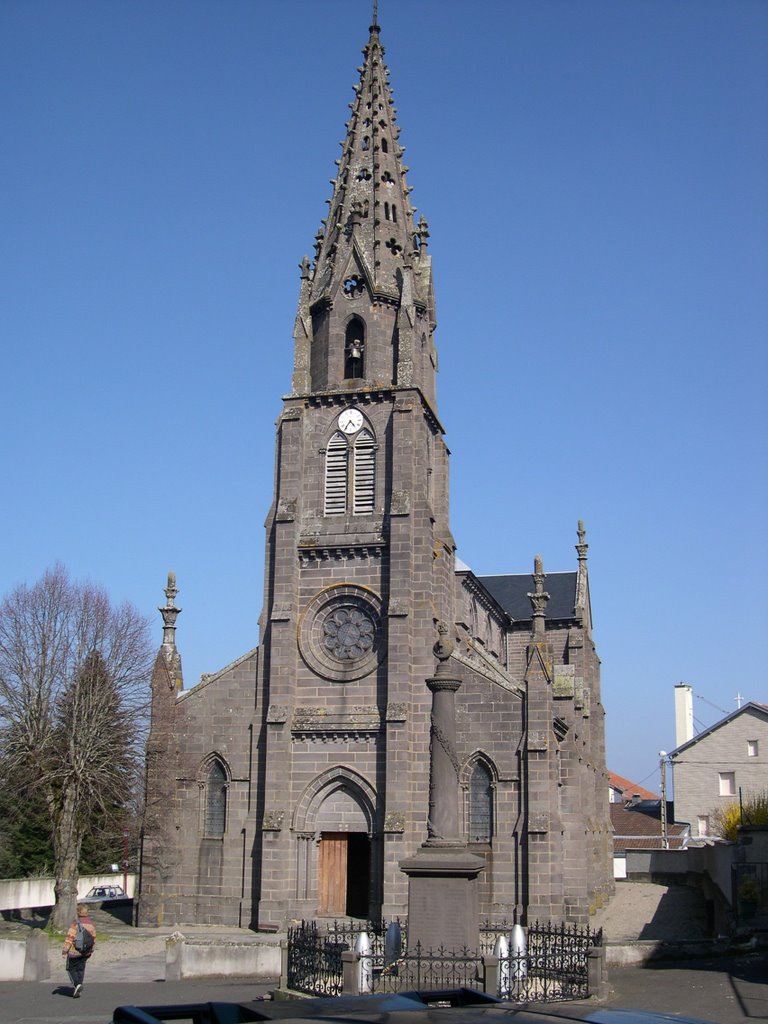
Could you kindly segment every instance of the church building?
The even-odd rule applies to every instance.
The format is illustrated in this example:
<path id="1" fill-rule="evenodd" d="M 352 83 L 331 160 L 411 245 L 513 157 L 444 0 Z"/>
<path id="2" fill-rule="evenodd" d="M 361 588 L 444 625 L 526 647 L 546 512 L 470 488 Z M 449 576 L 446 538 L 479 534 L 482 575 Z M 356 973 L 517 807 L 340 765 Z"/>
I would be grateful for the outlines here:
<path id="1" fill-rule="evenodd" d="M 425 681 L 434 674 L 437 629 L 447 627 L 453 646 L 451 669 L 462 682 L 456 694 L 456 776 L 463 840 L 486 864 L 478 879 L 481 914 L 526 923 L 535 919 L 585 923 L 595 902 L 612 888 L 611 843 L 599 668 L 592 632 L 585 531 L 578 523 L 575 570 L 548 574 L 537 556 L 531 574 L 478 576 L 457 559 L 449 521 L 448 452 L 437 404 L 434 288 L 427 222 L 414 220 L 378 23 L 370 28 L 327 219 L 316 237 L 314 259 L 302 260 L 291 387 L 277 422 L 275 488 L 266 524 L 264 595 L 259 646 L 187 691 L 183 687 L 174 575 L 167 580 L 163 638 L 152 677 L 152 720 L 147 751 L 147 796 L 140 875 L 138 924 L 208 923 L 277 930 L 300 918 L 390 918 L 407 914 L 407 878 L 399 866 L 426 840 L 429 799 L 430 692 Z"/>

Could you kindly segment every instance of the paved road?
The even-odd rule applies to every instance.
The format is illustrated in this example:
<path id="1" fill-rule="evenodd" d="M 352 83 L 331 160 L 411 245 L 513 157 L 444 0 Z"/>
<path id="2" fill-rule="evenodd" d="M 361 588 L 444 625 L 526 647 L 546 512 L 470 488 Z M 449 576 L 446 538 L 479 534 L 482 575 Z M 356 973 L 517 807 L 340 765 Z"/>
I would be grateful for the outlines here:
<path id="1" fill-rule="evenodd" d="M 248 1002 L 267 992 L 274 984 L 252 984 L 241 981 L 198 981 L 160 982 L 164 972 L 161 958 L 146 956 L 109 964 L 90 963 L 83 996 L 78 1000 L 71 999 L 64 977 L 48 982 L 0 982 L 0 1023 L 12 1024 L 107 1024 L 115 1007 L 121 1005 L 154 1005 L 216 1001 Z M 736 957 L 658 964 L 646 967 L 612 968 L 609 978 L 613 993 L 605 1005 L 696 1017 L 719 1024 L 753 1024 L 768 1020 L 768 953 L 754 953 Z"/>
<path id="2" fill-rule="evenodd" d="M 0 982 L 0 1021 L 4 1024 L 109 1024 L 115 1007 L 123 1005 L 147 1006 L 179 1003 L 216 1002 L 248 1002 L 269 991 L 275 984 L 251 984 L 241 981 L 233 982 L 189 981 L 170 983 L 166 982 L 136 981 L 89 982 L 87 977 L 81 999 L 71 999 L 71 986 L 52 982 Z"/>
<path id="3" fill-rule="evenodd" d="M 607 1005 L 642 1009 L 696 1017 L 722 1024 L 745 1024 L 768 1020 L 768 953 L 761 952 L 739 956 L 677 962 L 659 962 L 642 967 L 611 968 L 609 978 L 613 993 Z"/>

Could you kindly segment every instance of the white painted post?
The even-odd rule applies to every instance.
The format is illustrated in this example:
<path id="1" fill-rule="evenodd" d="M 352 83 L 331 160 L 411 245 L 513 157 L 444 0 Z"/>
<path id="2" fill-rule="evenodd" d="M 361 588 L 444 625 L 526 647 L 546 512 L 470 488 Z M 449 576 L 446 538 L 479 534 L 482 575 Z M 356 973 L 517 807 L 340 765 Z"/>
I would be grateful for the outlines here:
<path id="1" fill-rule="evenodd" d="M 493 955 L 498 958 L 499 963 L 498 968 L 498 996 L 503 999 L 509 998 L 510 988 L 509 984 L 510 972 L 509 945 L 505 935 L 500 935 L 497 939 L 494 946 Z"/>
<path id="2" fill-rule="evenodd" d="M 358 992 L 361 994 L 372 992 L 372 968 L 371 945 L 370 939 L 366 930 L 359 933 L 355 942 L 354 951 L 358 955 L 359 975 Z"/>
<path id="3" fill-rule="evenodd" d="M 527 945 L 525 933 L 521 925 L 515 924 L 511 932 L 510 944 L 511 957 L 514 961 L 512 969 L 514 979 L 521 979 L 527 977 L 527 963 L 526 959 Z"/>

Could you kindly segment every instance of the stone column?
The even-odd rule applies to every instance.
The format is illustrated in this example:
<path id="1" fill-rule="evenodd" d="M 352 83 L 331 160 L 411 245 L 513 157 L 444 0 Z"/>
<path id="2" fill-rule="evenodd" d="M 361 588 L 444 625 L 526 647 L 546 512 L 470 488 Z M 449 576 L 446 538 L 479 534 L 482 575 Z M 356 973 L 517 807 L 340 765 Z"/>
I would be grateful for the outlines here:
<path id="1" fill-rule="evenodd" d="M 453 648 L 446 625 L 439 625 L 440 638 L 433 649 L 439 664 L 434 676 L 426 681 L 432 695 L 428 832 L 427 838 L 415 855 L 400 862 L 401 869 L 408 877 L 408 944 L 413 949 L 419 942 L 423 948 L 436 950 L 441 947 L 447 951 L 475 950 L 479 949 L 479 919 L 477 876 L 485 865 L 483 859 L 468 852 L 459 832 L 458 795 L 458 761 L 456 750 L 455 694 L 462 682 L 452 675 L 448 664 Z"/>
<path id="2" fill-rule="evenodd" d="M 430 734 L 430 773 L 429 788 L 428 837 L 425 845 L 454 847 L 463 845 L 459 833 L 459 766 L 456 751 L 456 731 L 455 694 L 461 685 L 460 679 L 452 677 L 448 662 L 453 646 L 447 635 L 447 627 L 441 623 L 439 627 L 440 637 L 433 650 L 440 661 L 434 676 L 425 681 L 432 695 Z"/>

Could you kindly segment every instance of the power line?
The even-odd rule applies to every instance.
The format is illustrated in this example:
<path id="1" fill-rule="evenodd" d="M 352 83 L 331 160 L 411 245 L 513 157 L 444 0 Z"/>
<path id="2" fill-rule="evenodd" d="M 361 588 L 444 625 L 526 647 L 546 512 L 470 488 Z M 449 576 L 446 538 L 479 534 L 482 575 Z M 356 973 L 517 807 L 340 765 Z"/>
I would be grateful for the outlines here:
<path id="1" fill-rule="evenodd" d="M 724 714 L 730 714 L 727 710 L 720 707 L 699 694 L 694 692 L 694 696 L 698 699 L 709 705 Z"/>

